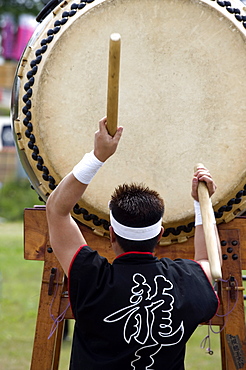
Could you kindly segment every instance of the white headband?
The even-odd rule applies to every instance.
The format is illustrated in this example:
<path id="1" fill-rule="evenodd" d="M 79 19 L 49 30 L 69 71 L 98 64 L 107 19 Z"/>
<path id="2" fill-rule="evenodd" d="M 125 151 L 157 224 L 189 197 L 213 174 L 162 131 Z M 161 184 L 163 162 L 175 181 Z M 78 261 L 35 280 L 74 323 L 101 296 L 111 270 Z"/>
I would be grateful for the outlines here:
<path id="1" fill-rule="evenodd" d="M 123 238 L 124 238 L 129 240 L 140 241 L 151 239 L 155 237 L 160 234 L 162 223 L 162 218 L 155 224 L 154 224 L 150 226 L 140 228 L 134 227 L 130 227 L 120 224 L 118 221 L 117 222 L 113 216 L 111 210 L 110 213 L 110 222 L 116 234 Z"/>

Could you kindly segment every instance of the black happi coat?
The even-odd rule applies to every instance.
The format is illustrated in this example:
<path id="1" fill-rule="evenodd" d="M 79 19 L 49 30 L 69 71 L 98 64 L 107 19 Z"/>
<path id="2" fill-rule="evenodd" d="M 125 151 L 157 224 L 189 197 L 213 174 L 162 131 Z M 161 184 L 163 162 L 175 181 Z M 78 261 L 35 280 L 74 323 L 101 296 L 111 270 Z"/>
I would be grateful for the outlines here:
<path id="1" fill-rule="evenodd" d="M 70 369 L 77 370 L 184 370 L 185 344 L 198 325 L 211 319 L 215 314 L 218 308 L 218 299 L 211 285 L 199 264 L 195 261 L 179 259 L 173 261 L 167 258 L 158 259 L 150 253 L 141 253 L 137 252 L 125 253 L 114 260 L 113 264 L 109 264 L 107 260 L 87 246 L 83 246 L 77 252 L 71 264 L 69 275 L 69 293 L 71 305 L 76 322 L 74 332 Z"/>

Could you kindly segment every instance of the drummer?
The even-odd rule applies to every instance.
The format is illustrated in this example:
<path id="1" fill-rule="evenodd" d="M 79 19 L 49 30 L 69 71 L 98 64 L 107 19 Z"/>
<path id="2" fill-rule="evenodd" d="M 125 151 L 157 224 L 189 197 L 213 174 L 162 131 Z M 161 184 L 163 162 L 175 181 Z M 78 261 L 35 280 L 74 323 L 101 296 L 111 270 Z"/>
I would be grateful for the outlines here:
<path id="1" fill-rule="evenodd" d="M 100 168 L 116 150 L 124 128 L 119 127 L 113 138 L 108 134 L 106 126 L 107 119 L 103 118 L 99 122 L 99 130 L 95 133 L 94 150 L 87 154 L 61 182 L 49 197 L 47 204 L 47 215 L 51 245 L 69 280 L 69 297 L 75 320 L 75 326 L 70 366 L 70 370 L 129 370 L 134 369 L 138 370 L 151 369 L 184 370 L 185 344 L 198 325 L 211 319 L 218 309 L 218 300 L 211 284 L 211 277 L 199 207 L 197 190 L 199 181 L 206 181 L 210 196 L 215 192 L 216 186 L 208 170 L 201 167 L 194 175 L 192 183 L 192 194 L 195 204 L 196 225 L 195 232 L 195 261 L 179 259 L 173 261 L 167 258 L 159 259 L 152 254 L 163 233 L 162 220 L 164 209 L 164 202 L 157 192 L 151 190 L 142 184 L 124 184 L 115 189 L 109 204 L 110 212 L 110 241 L 116 257 L 112 264 L 94 250 L 95 246 L 88 246 L 84 237 L 70 213 L 74 205 L 80 198 Z"/>

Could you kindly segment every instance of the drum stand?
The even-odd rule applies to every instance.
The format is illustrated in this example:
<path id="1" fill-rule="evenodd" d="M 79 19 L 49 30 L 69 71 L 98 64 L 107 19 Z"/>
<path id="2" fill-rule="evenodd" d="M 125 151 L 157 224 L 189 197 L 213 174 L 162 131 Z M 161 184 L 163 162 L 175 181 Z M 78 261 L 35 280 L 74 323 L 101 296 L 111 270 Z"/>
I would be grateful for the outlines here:
<path id="1" fill-rule="evenodd" d="M 31 365 L 30 370 L 57 370 L 59 366 L 59 360 L 64 324 L 64 319 L 73 319 L 72 313 L 68 305 L 67 280 L 60 265 L 54 255 L 50 246 L 46 219 L 45 206 L 40 208 L 26 209 L 24 213 L 24 255 L 26 260 L 37 260 L 44 261 L 44 266 L 36 328 Z M 212 324 L 220 327 L 222 370 L 231 370 L 246 369 L 246 339 L 244 305 L 242 278 L 242 269 L 246 269 L 246 218 L 237 218 L 229 223 L 219 225 L 219 233 L 222 247 L 223 261 L 223 281 L 218 283 L 218 293 L 221 301 L 221 305 L 217 316 L 212 320 Z M 156 250 L 156 256 L 160 258 L 165 256 L 172 259 L 179 258 L 193 258 L 193 238 L 190 238 L 187 242 L 165 246 L 158 246 Z M 97 249 L 100 254 L 107 257 L 110 262 L 115 258 L 111 249 L 109 240 L 97 235 L 90 229 L 83 225 L 79 225 L 89 245 Z"/>

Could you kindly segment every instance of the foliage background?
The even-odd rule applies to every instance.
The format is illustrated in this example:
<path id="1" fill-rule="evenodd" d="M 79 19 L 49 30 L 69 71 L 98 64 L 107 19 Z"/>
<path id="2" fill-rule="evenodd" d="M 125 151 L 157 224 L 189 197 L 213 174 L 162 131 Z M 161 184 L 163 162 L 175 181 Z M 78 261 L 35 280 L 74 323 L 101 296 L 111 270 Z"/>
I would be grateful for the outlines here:
<path id="1" fill-rule="evenodd" d="M 32 189 L 28 179 L 24 178 L 16 179 L 15 178 L 4 183 L 0 189 L 0 221 L 21 221 L 23 216 L 23 210 L 26 208 L 30 208 L 36 205 L 44 205 L 44 202 L 40 200 L 36 192 Z"/>
<path id="2" fill-rule="evenodd" d="M 13 14 L 14 16 L 18 16 L 22 13 L 37 15 L 42 8 L 47 4 L 49 0 L 0 0 L 0 7 L 1 13 L 7 12 Z"/>

